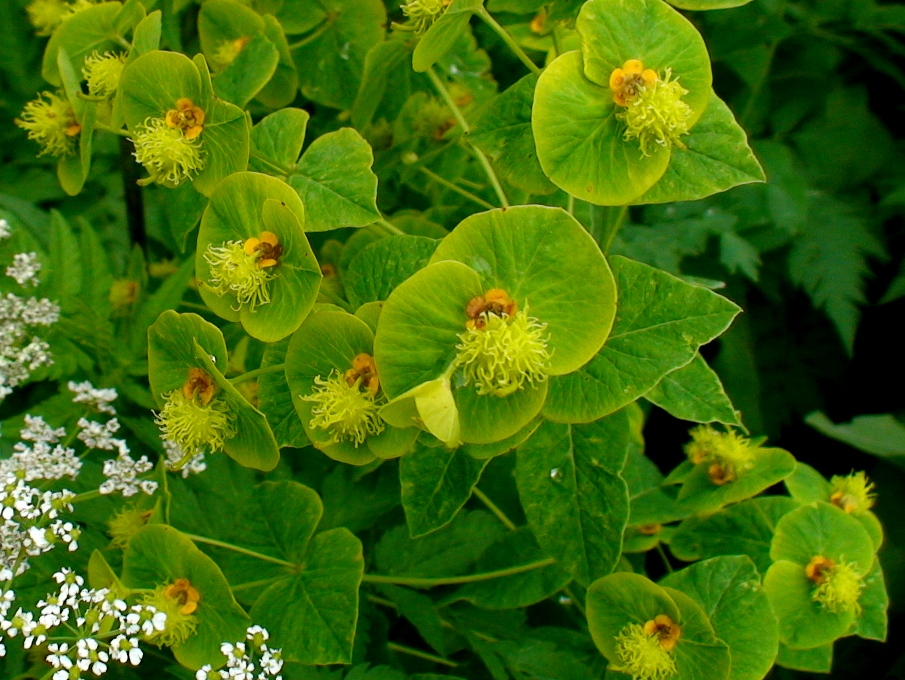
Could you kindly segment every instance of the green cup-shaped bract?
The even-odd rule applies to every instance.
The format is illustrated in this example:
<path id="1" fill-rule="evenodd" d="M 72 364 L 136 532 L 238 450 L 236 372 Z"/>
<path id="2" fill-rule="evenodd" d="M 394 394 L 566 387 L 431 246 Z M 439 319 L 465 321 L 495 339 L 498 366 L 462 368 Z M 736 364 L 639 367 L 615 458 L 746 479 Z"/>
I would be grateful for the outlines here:
<path id="1" fill-rule="evenodd" d="M 335 460 L 355 465 L 364 465 L 378 458 L 392 458 L 405 454 L 412 446 L 419 430 L 413 427 L 401 429 L 385 424 L 385 429 L 377 435 L 369 435 L 358 447 L 351 441 L 335 442 L 327 430 L 311 427 L 313 403 L 302 398 L 311 395 L 317 377 L 327 379 L 335 372 L 342 374 L 350 368 L 355 357 L 363 353 L 373 355 L 374 334 L 364 321 L 344 311 L 326 311 L 311 314 L 291 338 L 286 355 L 286 375 L 294 406 L 306 433 L 316 448 Z"/>
<path id="2" fill-rule="evenodd" d="M 302 203 L 297 194 L 283 182 L 263 174 L 244 172 L 234 174 L 223 181 L 214 193 L 201 221 L 196 256 L 196 274 L 199 284 L 199 291 L 206 304 L 221 317 L 230 321 L 240 321 L 244 329 L 255 338 L 264 342 L 275 342 L 293 333 L 300 325 L 314 305 L 322 277 L 320 269 L 303 229 L 305 215 Z M 240 306 L 234 295 L 219 295 L 211 289 L 210 265 L 205 257 L 209 247 L 217 247 L 228 241 L 244 241 L 249 238 L 258 238 L 264 230 L 276 234 L 283 251 L 278 264 L 273 270 L 274 278 L 268 282 L 270 302 L 251 309 L 248 305 Z"/>
<path id="3" fill-rule="evenodd" d="M 807 577 L 806 568 L 813 558 L 819 556 L 841 563 L 851 564 L 863 578 L 871 572 L 875 561 L 874 545 L 867 531 L 860 522 L 837 507 L 824 502 L 817 502 L 792 510 L 778 522 L 771 546 L 770 555 L 774 562 L 765 575 L 764 588 L 770 599 L 779 621 L 780 641 L 792 649 L 809 649 L 825 645 L 846 634 L 858 617 L 858 607 L 833 611 L 813 599 L 815 584 Z"/>
<path id="4" fill-rule="evenodd" d="M 691 109 L 689 128 L 701 117 L 710 99 L 712 78 L 709 57 L 702 38 L 690 22 L 661 0 L 591 0 L 583 6 L 576 25 L 582 39 L 582 52 L 569 52 L 558 57 L 540 76 L 535 93 L 532 122 L 539 160 L 545 173 L 556 185 L 575 196 L 599 205 L 624 205 L 637 198 L 655 184 L 665 172 L 669 162 L 670 149 L 656 144 L 648 157 L 642 154 L 636 141 L 623 139 L 625 125 L 615 117 L 621 109 L 613 100 L 608 81 L 612 72 L 631 59 L 641 60 L 645 66 L 665 76 L 666 68 L 688 93 L 681 98 Z"/>
<path id="5" fill-rule="evenodd" d="M 227 366 L 227 350 L 222 333 L 217 327 L 194 314 L 180 314 L 167 309 L 148 330 L 149 351 L 148 356 L 149 381 L 153 397 L 159 406 L 163 406 L 166 394 L 183 388 L 191 368 L 199 368 L 208 372 L 228 405 L 236 435 L 224 442 L 223 451 L 243 466 L 268 471 L 274 468 L 279 460 L 279 448 L 265 416 L 248 402 L 221 373 L 220 368 Z"/>

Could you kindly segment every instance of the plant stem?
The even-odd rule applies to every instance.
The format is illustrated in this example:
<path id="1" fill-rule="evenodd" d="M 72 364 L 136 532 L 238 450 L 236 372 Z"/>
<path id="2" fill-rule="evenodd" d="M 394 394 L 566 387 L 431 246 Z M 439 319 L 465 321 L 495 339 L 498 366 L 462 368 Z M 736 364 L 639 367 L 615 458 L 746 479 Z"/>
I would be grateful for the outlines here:
<path id="1" fill-rule="evenodd" d="M 283 371 L 285 368 L 285 363 L 281 363 L 272 366 L 259 368 L 229 379 L 229 381 L 232 385 L 236 385 L 248 381 L 256 379 L 258 376 L 271 373 L 275 373 Z"/>
<path id="2" fill-rule="evenodd" d="M 84 492 L 77 495 L 70 501 L 73 503 L 77 503 L 93 499 L 101 496 L 100 491 L 96 489 L 90 491 Z"/>
<path id="3" fill-rule="evenodd" d="M 130 133 L 128 130 L 121 129 L 117 129 L 100 123 L 95 123 L 95 130 L 106 132 L 117 135 L 123 137 L 128 137 Z"/>
<path id="4" fill-rule="evenodd" d="M 514 567 L 493 571 L 461 576 L 435 578 L 392 576 L 373 574 L 365 574 L 362 582 L 391 584 L 423 588 L 428 588 L 446 585 L 455 585 L 495 579 L 539 569 L 554 564 L 555 560 L 549 558 Z"/>
<path id="5" fill-rule="evenodd" d="M 450 661 L 445 658 L 392 642 L 387 642 L 388 649 L 430 661 L 453 668 L 458 667 L 457 663 Z"/>
<path id="6" fill-rule="evenodd" d="M 516 56 L 530 71 L 536 75 L 540 74 L 541 70 L 525 53 L 515 41 L 509 32 L 496 21 L 483 6 L 478 10 L 477 15 L 497 34 Z"/>
<path id="7" fill-rule="evenodd" d="M 586 612 L 584 607 L 578 599 L 570 588 L 571 587 L 566 586 L 563 591 L 571 600 L 574 605 L 579 611 L 583 615 L 581 616 L 586 616 Z"/>
<path id="8" fill-rule="evenodd" d="M 589 230 L 592 236 L 598 243 L 604 254 L 608 254 L 614 238 L 624 223 L 628 212 L 628 206 L 603 207 L 591 206 L 591 224 Z"/>
<path id="9" fill-rule="evenodd" d="M 318 38 L 329 29 L 331 22 L 325 18 L 319 26 L 308 35 L 299 41 L 288 46 L 289 51 L 293 51 L 302 47 L 312 42 Z"/>
<path id="10" fill-rule="evenodd" d="M 296 173 L 295 168 L 290 167 L 276 161 L 256 151 L 252 150 L 249 155 L 272 169 L 279 172 L 279 173 L 288 177 Z"/>
<path id="11" fill-rule="evenodd" d="M 192 309 L 201 312 L 212 313 L 210 309 L 205 305 L 191 302 L 187 301 L 180 301 L 178 305 L 188 309 Z"/>
<path id="12" fill-rule="evenodd" d="M 663 548 L 661 543 L 659 541 L 656 545 L 656 548 L 667 570 L 670 574 L 674 571 Z"/>
<path id="13" fill-rule="evenodd" d="M 500 521 L 504 525 L 511 531 L 518 531 L 518 528 L 498 506 L 476 486 L 472 490 L 473 495 L 485 505 Z"/>
<path id="14" fill-rule="evenodd" d="M 129 229 L 131 243 L 138 245 L 144 251 L 146 247 L 146 232 L 142 189 L 137 183 L 141 178 L 140 170 L 141 166 L 136 163 L 132 155 L 134 147 L 129 140 L 124 137 L 119 137 L 120 164 L 123 180 L 127 222 Z"/>
<path id="15" fill-rule="evenodd" d="M 327 298 L 334 304 L 340 307 L 350 313 L 354 313 L 354 310 L 349 303 L 344 300 L 333 293 L 321 287 L 319 291 L 319 294 Z"/>
<path id="16" fill-rule="evenodd" d="M 284 560 L 260 553 L 232 544 L 209 538 L 188 533 L 183 534 L 196 543 L 201 543 L 229 550 L 265 561 L 290 568 L 295 570 L 301 566 Z"/>
<path id="17" fill-rule="evenodd" d="M 379 225 L 392 235 L 405 235 L 405 232 L 400 229 L 388 221 L 384 218 L 379 218 L 375 223 Z"/>
<path id="18" fill-rule="evenodd" d="M 485 208 L 493 210 L 495 206 L 442 177 L 422 165 L 419 169 L 432 180 L 438 183 Z"/>
<path id="19" fill-rule="evenodd" d="M 368 594 L 367 597 L 368 600 L 376 604 L 389 608 L 394 609 L 398 609 L 397 605 L 393 602 L 384 598 L 379 597 L 374 595 Z"/>
<path id="20" fill-rule="evenodd" d="M 446 87 L 431 66 L 426 73 L 434 86 L 452 112 L 454 117 L 466 136 L 470 131 L 470 127 L 459 108 Z M 501 204 L 505 208 L 510 205 L 497 176 L 483 152 L 469 143 L 470 149 L 482 166 Z"/>
<path id="21" fill-rule="evenodd" d="M 575 198 L 569 193 L 567 201 L 567 210 L 569 214 L 574 216 Z"/>

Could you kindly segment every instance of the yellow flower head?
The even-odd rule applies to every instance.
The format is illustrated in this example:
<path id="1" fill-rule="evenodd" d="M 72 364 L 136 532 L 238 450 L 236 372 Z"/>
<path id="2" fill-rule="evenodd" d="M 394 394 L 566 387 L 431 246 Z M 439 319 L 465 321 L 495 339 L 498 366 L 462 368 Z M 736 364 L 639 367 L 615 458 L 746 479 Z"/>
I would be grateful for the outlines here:
<path id="1" fill-rule="evenodd" d="M 219 43 L 212 57 L 212 62 L 221 69 L 224 69 L 233 63 L 238 56 L 250 41 L 250 37 L 244 36 L 234 40 L 223 41 Z"/>
<path id="2" fill-rule="evenodd" d="M 108 533 L 111 538 L 112 545 L 120 549 L 124 549 L 128 544 L 129 540 L 142 528 L 147 525 L 149 519 L 152 513 L 152 510 L 141 510 L 134 507 L 126 507 L 118 513 L 107 523 Z"/>
<path id="3" fill-rule="evenodd" d="M 30 23 L 37 29 L 36 34 L 40 36 L 50 36 L 58 26 L 70 17 L 95 3 L 93 0 L 76 0 L 70 4 L 62 0 L 33 0 L 26 8 Z"/>
<path id="4" fill-rule="evenodd" d="M 812 600 L 821 604 L 830 612 L 861 611 L 858 601 L 865 584 L 862 576 L 857 569 L 854 564 L 836 561 L 822 556 L 815 556 L 805 568 L 805 575 L 816 584 L 812 592 Z"/>
<path id="5" fill-rule="evenodd" d="M 466 307 L 466 314 L 469 318 L 465 331 L 459 334 L 456 363 L 464 371 L 465 385 L 475 384 L 478 394 L 505 397 L 523 388 L 526 382 L 533 384 L 545 382 L 551 353 L 548 348 L 547 325 L 528 315 L 526 310 L 518 310 L 517 303 L 502 289 L 492 289 L 483 295 L 472 299 Z"/>
<path id="6" fill-rule="evenodd" d="M 236 435 L 236 431 L 232 423 L 234 416 L 225 400 L 217 393 L 218 389 L 211 376 L 201 368 L 192 368 L 189 372 L 189 377 L 181 389 L 171 391 L 165 397 L 166 401 L 160 413 L 156 417 L 156 422 L 163 432 L 163 437 L 181 446 L 186 456 L 171 469 L 178 469 L 196 455 L 208 451 L 213 452 L 222 450 L 224 443 Z"/>
<path id="7" fill-rule="evenodd" d="M 28 132 L 28 138 L 37 142 L 42 148 L 40 155 L 48 154 L 59 157 L 72 155 L 75 151 L 77 138 L 81 128 L 69 103 L 61 93 L 42 92 L 37 99 L 27 103 L 20 118 L 15 121 L 17 125 Z"/>
<path id="8" fill-rule="evenodd" d="M 219 246 L 209 245 L 204 257 L 210 268 L 210 287 L 216 295 L 235 295 L 239 309 L 247 304 L 252 312 L 258 306 L 270 302 L 269 282 L 276 277 L 273 269 L 279 264 L 283 249 L 276 235 L 268 231 L 263 231 L 259 238 L 252 237 L 243 241 L 228 241 Z"/>
<path id="9" fill-rule="evenodd" d="M 830 502 L 848 513 L 857 515 L 865 513 L 874 505 L 875 495 L 872 491 L 874 487 L 873 483 L 869 482 L 864 472 L 859 472 L 844 476 L 834 476 L 831 480 L 832 491 L 830 497 Z"/>
<path id="10" fill-rule="evenodd" d="M 161 647 L 165 646 L 170 647 L 182 644 L 195 633 L 197 626 L 197 617 L 195 613 L 198 609 L 201 598 L 199 591 L 185 578 L 177 578 L 173 582 L 159 586 L 153 591 L 144 595 L 141 604 L 153 606 L 158 612 L 166 613 L 166 625 L 162 631 L 156 631 L 145 639 Z"/>
<path id="11" fill-rule="evenodd" d="M 731 430 L 727 432 L 720 432 L 708 425 L 701 425 L 691 430 L 692 441 L 684 447 L 690 461 L 695 464 L 708 464 L 708 473 L 714 484 L 720 485 L 735 481 L 741 472 L 752 468 L 757 447 L 751 445 L 748 439 Z"/>
<path id="12" fill-rule="evenodd" d="M 685 148 L 679 137 L 688 133 L 688 121 L 692 114 L 691 108 L 680 99 L 689 92 L 680 86 L 677 80 L 671 79 L 671 69 L 666 69 L 662 77 L 653 70 L 645 67 L 640 60 L 632 59 L 612 72 L 609 83 L 615 104 L 625 109 L 617 114 L 617 118 L 626 124 L 624 135 L 626 142 L 637 138 L 643 155 L 648 156 L 654 143 L 666 147 L 674 146 Z"/>
<path id="13" fill-rule="evenodd" d="M 445 11 L 452 0 L 407 0 L 401 7 L 403 13 L 409 21 L 404 25 L 395 25 L 399 28 L 412 31 L 420 37 Z"/>
<path id="14" fill-rule="evenodd" d="M 318 375 L 311 395 L 302 395 L 302 400 L 315 403 L 309 425 L 312 429 L 322 429 L 328 432 L 334 444 L 350 440 L 356 448 L 366 441 L 367 436 L 380 434 L 385 428 L 385 424 L 378 414 L 381 401 L 378 397 L 379 383 L 372 357 L 366 353 L 355 357 L 351 368 L 344 373 L 334 369 L 326 380 Z"/>
<path id="15" fill-rule="evenodd" d="M 632 623 L 625 626 L 616 638 L 618 655 L 621 666 L 614 669 L 632 676 L 633 680 L 666 680 L 677 673 L 673 652 L 681 634 L 681 627 L 665 615 L 659 615 L 655 619 L 648 621 L 643 625 Z"/>
<path id="16" fill-rule="evenodd" d="M 171 187 L 175 187 L 190 179 L 204 168 L 204 154 L 199 140 L 188 137 L 181 128 L 169 126 L 163 118 L 148 118 L 136 131 L 134 138 L 130 138 L 135 147 L 134 157 L 143 165 L 150 175 L 148 179 L 140 181 L 141 185 L 155 182 Z"/>
<path id="17" fill-rule="evenodd" d="M 127 55 L 123 53 L 113 53 L 107 52 L 102 55 L 95 51 L 85 59 L 82 73 L 87 82 L 89 93 L 93 96 L 105 99 L 110 99 L 115 95 L 119 85 L 120 78 L 124 69 Z"/>

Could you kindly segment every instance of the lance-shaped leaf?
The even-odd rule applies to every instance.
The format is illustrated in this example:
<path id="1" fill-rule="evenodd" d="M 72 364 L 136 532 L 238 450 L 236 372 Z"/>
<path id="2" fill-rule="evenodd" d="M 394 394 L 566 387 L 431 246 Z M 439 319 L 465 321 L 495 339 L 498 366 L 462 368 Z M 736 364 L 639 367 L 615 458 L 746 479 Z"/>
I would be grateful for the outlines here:
<path id="1" fill-rule="evenodd" d="M 744 556 L 727 556 L 696 563 L 663 579 L 660 584 L 680 591 L 692 598 L 705 611 L 717 636 L 729 646 L 731 658 L 730 680 L 761 680 L 772 667 L 778 652 L 778 625 L 767 596 L 760 586 L 760 576 L 751 560 Z"/>
<path id="2" fill-rule="evenodd" d="M 412 66 L 415 71 L 420 72 L 427 71 L 433 64 L 447 53 L 467 30 L 472 15 L 482 7 L 483 0 L 452 0 L 444 10 L 443 14 L 432 24 L 420 39 L 413 54 Z"/>
<path id="3" fill-rule="evenodd" d="M 153 397 L 160 407 L 172 392 L 183 389 L 192 368 L 201 368 L 210 375 L 216 386 L 216 397 L 225 400 L 236 435 L 224 442 L 222 450 L 242 465 L 262 470 L 274 469 L 279 459 L 279 450 L 265 416 L 245 400 L 219 370 L 227 365 L 227 351 L 221 330 L 194 314 L 180 314 L 169 310 L 162 313 L 148 331 L 149 352 L 148 356 L 149 378 Z"/>
<path id="4" fill-rule="evenodd" d="M 313 306 L 318 293 L 321 276 L 320 267 L 304 234 L 305 213 L 299 197 L 284 183 L 275 178 L 257 173 L 236 173 L 223 181 L 213 195 L 201 221 L 195 262 L 200 294 L 209 307 L 221 317 L 231 321 L 239 321 L 250 335 L 265 342 L 274 342 L 287 336 L 297 329 Z M 241 304 L 233 293 L 219 294 L 212 282 L 211 249 L 222 247 L 231 242 L 245 243 L 248 238 L 260 238 L 265 231 L 275 234 L 282 250 L 278 257 L 278 264 L 270 269 L 273 278 L 265 283 L 271 301 L 253 307 L 247 303 Z"/>
<path id="5" fill-rule="evenodd" d="M 174 528 L 163 524 L 152 524 L 144 527 L 131 538 L 124 556 L 122 580 L 125 587 L 150 589 L 174 583 L 178 579 L 187 579 L 200 595 L 197 610 L 193 616 L 197 619 L 197 629 L 185 642 L 172 648 L 175 657 L 182 664 L 193 670 L 207 664 L 218 666 L 225 662 L 219 646 L 226 640 L 237 641 L 244 639 L 246 627 L 250 624 L 249 618 L 235 600 L 225 578 L 216 563 L 196 547 L 191 540 Z"/>
<path id="6" fill-rule="evenodd" d="M 720 381 L 719 377 L 698 353 L 689 364 L 668 374 L 655 386 L 644 395 L 647 400 L 664 409 L 676 418 L 702 423 L 718 422 L 729 425 L 741 426 L 740 413 L 735 410 Z"/>
<path id="7" fill-rule="evenodd" d="M 623 411 L 604 419 L 584 426 L 561 425 L 547 422 L 525 443 L 518 448 L 516 475 L 521 503 L 533 531 L 546 552 L 557 559 L 560 567 L 573 575 L 579 583 L 586 584 L 611 572 L 620 557 L 623 533 L 629 517 L 628 486 L 619 474 L 625 463 L 629 441 L 629 420 Z"/>
<path id="8" fill-rule="evenodd" d="M 403 457 L 400 462 L 401 497 L 411 538 L 416 538 L 436 530 L 450 522 L 471 496 L 473 490 L 489 460 L 478 460 L 470 456 L 460 447 L 450 450 L 443 446 L 433 447 L 417 444 L 414 451 Z"/>
<path id="9" fill-rule="evenodd" d="M 577 372 L 551 379 L 550 397 L 544 411 L 545 417 L 558 422 L 589 422 L 617 410 L 646 393 L 668 374 L 692 361 L 699 347 L 724 332 L 741 309 L 737 305 L 705 288 L 684 281 L 662 271 L 615 255 L 610 259 L 615 277 L 619 300 L 612 330 L 602 350 Z"/>

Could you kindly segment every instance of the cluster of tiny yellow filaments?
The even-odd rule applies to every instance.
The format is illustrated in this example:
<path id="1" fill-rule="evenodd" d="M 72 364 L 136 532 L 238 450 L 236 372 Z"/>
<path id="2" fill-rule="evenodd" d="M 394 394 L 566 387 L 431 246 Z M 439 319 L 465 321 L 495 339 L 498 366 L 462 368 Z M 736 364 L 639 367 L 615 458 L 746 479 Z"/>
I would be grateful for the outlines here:
<path id="1" fill-rule="evenodd" d="M 707 425 L 701 425 L 690 432 L 692 440 L 685 448 L 690 461 L 695 464 L 707 464 L 709 477 L 714 484 L 722 485 L 736 480 L 742 472 L 753 468 L 757 449 L 750 441 L 733 430 L 721 432 Z"/>
<path id="2" fill-rule="evenodd" d="M 677 673 L 673 652 L 682 630 L 667 616 L 661 615 L 643 624 L 631 623 L 626 625 L 616 637 L 617 649 L 620 665 L 613 669 L 632 676 L 633 680 L 666 680 Z"/>
<path id="3" fill-rule="evenodd" d="M 869 481 L 864 472 L 859 472 L 844 476 L 834 476 L 831 480 L 831 489 L 830 502 L 850 514 L 859 515 L 868 511 L 874 504 L 875 496 L 873 492 L 874 484 Z"/>
<path id="4" fill-rule="evenodd" d="M 116 53 L 106 52 L 102 55 L 96 51 L 85 59 L 82 72 L 88 86 L 89 94 L 102 99 L 110 99 L 114 97 L 117 91 L 122 73 L 125 67 L 126 53 Z"/>
<path id="5" fill-rule="evenodd" d="M 527 309 L 519 310 L 514 300 L 503 289 L 491 289 L 481 296 L 472 299 L 465 308 L 469 319 L 465 329 L 459 336 L 455 366 L 463 370 L 465 386 L 474 385 L 478 394 L 505 397 L 523 388 L 526 383 L 533 385 L 546 381 L 551 352 L 548 347 L 547 325 L 528 315 Z"/>
<path id="6" fill-rule="evenodd" d="M 237 310 L 246 305 L 252 313 L 259 305 L 268 304 L 271 300 L 269 282 L 276 277 L 274 270 L 279 263 L 282 248 L 275 234 L 265 231 L 258 238 L 252 237 L 244 241 L 234 240 L 225 242 L 220 245 L 209 245 L 203 256 L 210 269 L 209 286 L 214 293 L 221 296 L 232 296 L 236 298 Z"/>
<path id="7" fill-rule="evenodd" d="M 236 435 L 236 431 L 232 423 L 234 416 L 227 402 L 217 392 L 217 388 L 211 376 L 203 369 L 193 368 L 189 370 L 189 376 L 182 388 L 174 390 L 165 395 L 165 404 L 156 417 L 156 422 L 161 429 L 164 438 L 172 441 L 180 446 L 185 453 L 182 464 L 197 455 L 206 451 L 214 452 L 222 450 L 224 443 Z M 182 466 L 178 464 L 173 469 L 177 469 Z"/>
<path id="8" fill-rule="evenodd" d="M 616 117 L 627 125 L 623 136 L 626 141 L 637 139 L 643 156 L 649 156 L 654 144 L 664 147 L 686 148 L 679 137 L 688 133 L 689 127 L 688 123 L 693 111 L 681 98 L 688 93 L 672 75 L 671 69 L 666 68 L 662 76 L 651 69 L 646 69 L 639 59 L 631 59 L 612 72 L 609 83 L 615 104 L 623 109 Z"/>
<path id="9" fill-rule="evenodd" d="M 197 589 L 186 578 L 178 578 L 171 583 L 159 586 L 152 591 L 145 594 L 140 603 L 152 606 L 159 612 L 166 614 L 166 624 L 164 630 L 156 632 L 147 639 L 151 642 L 161 647 L 171 647 L 185 643 L 195 633 L 198 623 L 196 613 L 201 598 Z"/>
<path id="10" fill-rule="evenodd" d="M 383 400 L 380 396 L 379 383 L 373 358 L 368 354 L 359 354 L 353 360 L 351 368 L 343 373 L 335 368 L 325 380 L 321 375 L 315 378 L 312 393 L 301 397 L 304 401 L 315 403 L 309 425 L 313 429 L 321 429 L 329 433 L 332 443 L 352 442 L 356 448 L 365 442 L 367 437 L 380 434 L 386 427 L 378 412 Z"/>
<path id="11" fill-rule="evenodd" d="M 131 140 L 135 147 L 134 155 L 137 161 L 142 164 L 149 173 L 149 179 L 140 181 L 146 184 L 154 182 L 167 186 L 175 187 L 190 179 L 204 168 L 204 156 L 200 141 L 186 137 L 182 130 L 168 126 L 163 118 L 149 118 L 137 128 Z"/>
<path id="12" fill-rule="evenodd" d="M 214 64 L 219 68 L 224 69 L 232 64 L 248 43 L 250 41 L 248 37 L 241 37 L 234 40 L 227 40 L 219 43 L 211 59 Z"/>
<path id="13" fill-rule="evenodd" d="M 409 0 L 400 6 L 409 23 L 401 25 L 393 24 L 398 28 L 412 31 L 420 37 L 444 12 L 452 0 Z"/>
<path id="14" fill-rule="evenodd" d="M 28 138 L 38 143 L 42 148 L 39 155 L 52 155 L 58 157 L 70 156 L 75 152 L 77 139 L 81 128 L 68 101 L 62 93 L 42 92 L 37 99 L 27 103 L 20 117 L 15 121 L 18 126 L 27 131 Z"/>
<path id="15" fill-rule="evenodd" d="M 108 534 L 111 538 L 111 545 L 120 549 L 125 549 L 128 544 L 130 539 L 142 528 L 147 525 L 152 513 L 152 510 L 142 510 L 133 506 L 124 508 L 113 517 L 107 524 L 108 530 Z"/>
<path id="16" fill-rule="evenodd" d="M 72 16 L 96 3 L 91 0 L 75 0 L 75 2 L 69 3 L 62 0 L 34 0 L 25 8 L 30 22 L 36 29 L 36 34 L 40 36 L 50 36 L 60 24 Z"/>
<path id="17" fill-rule="evenodd" d="M 816 584 L 812 591 L 812 600 L 823 605 L 829 612 L 861 611 L 858 602 L 865 585 L 863 577 L 854 564 L 834 560 L 821 556 L 815 556 L 805 568 L 805 575 Z"/>

